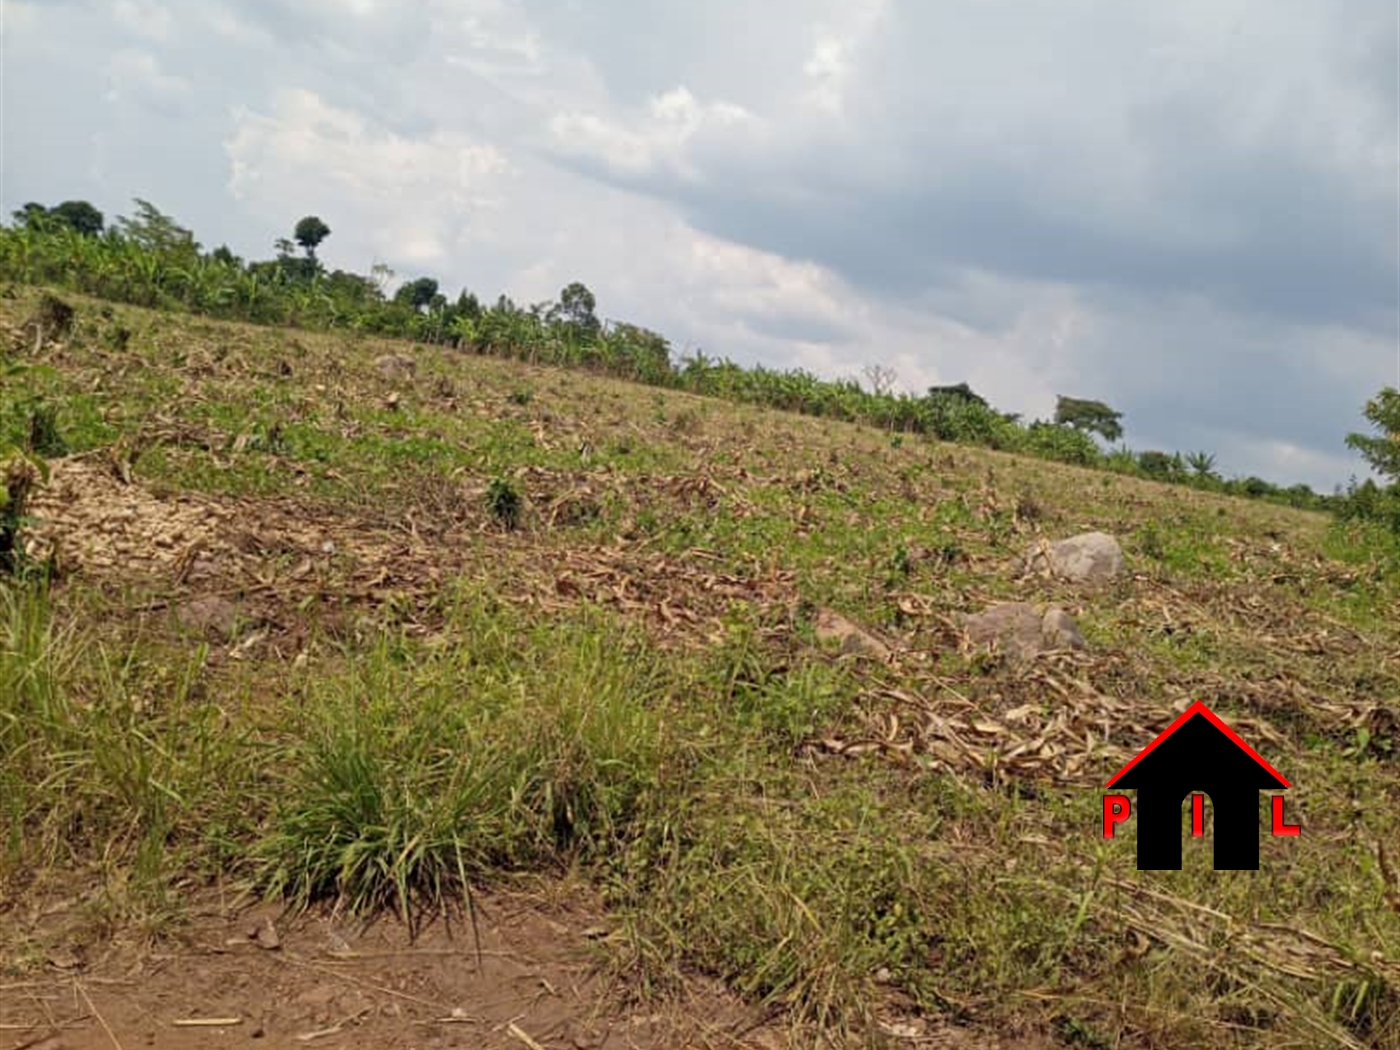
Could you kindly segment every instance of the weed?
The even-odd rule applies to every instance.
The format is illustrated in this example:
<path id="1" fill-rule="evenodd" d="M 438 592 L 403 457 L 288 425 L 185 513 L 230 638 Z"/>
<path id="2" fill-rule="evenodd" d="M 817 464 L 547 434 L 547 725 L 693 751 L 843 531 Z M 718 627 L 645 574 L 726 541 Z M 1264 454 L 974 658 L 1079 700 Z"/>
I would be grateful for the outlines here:
<path id="1" fill-rule="evenodd" d="M 30 493 L 43 476 L 44 466 L 20 455 L 15 455 L 4 466 L 4 473 L 0 477 L 0 576 L 14 575 L 27 565 L 21 531 L 28 522 L 27 510 Z"/>
<path id="2" fill-rule="evenodd" d="M 58 416 L 56 407 L 39 401 L 32 404 L 29 408 L 29 419 L 27 431 L 26 448 L 30 453 L 46 457 L 60 457 L 68 454 L 69 450 L 59 431 L 57 423 Z"/>
<path id="3" fill-rule="evenodd" d="M 508 530 L 516 530 L 520 523 L 523 501 L 517 489 L 511 481 L 500 476 L 492 479 L 487 488 L 486 499 L 487 509 L 492 518 Z"/>

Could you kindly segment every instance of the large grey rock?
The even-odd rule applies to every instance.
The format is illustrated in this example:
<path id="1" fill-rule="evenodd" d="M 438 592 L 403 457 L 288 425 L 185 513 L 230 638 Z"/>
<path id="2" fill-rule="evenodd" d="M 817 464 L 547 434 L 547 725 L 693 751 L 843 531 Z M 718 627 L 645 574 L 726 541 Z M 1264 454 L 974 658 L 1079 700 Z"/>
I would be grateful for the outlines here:
<path id="1" fill-rule="evenodd" d="M 1051 607 L 1042 613 L 1029 603 L 1014 602 L 995 605 L 980 613 L 962 617 L 962 628 L 973 647 L 988 647 L 993 645 L 1017 662 L 1029 661 L 1043 652 L 1062 649 L 1083 650 L 1088 646 L 1074 619 L 1061 608 Z"/>
<path id="2" fill-rule="evenodd" d="M 1043 544 L 1032 549 L 1027 556 L 1027 569 L 1032 572 L 1043 572 L 1075 582 L 1091 583 L 1111 580 L 1122 571 L 1124 563 L 1122 550 L 1114 536 L 1101 532 L 1089 532 L 1047 545 Z"/>

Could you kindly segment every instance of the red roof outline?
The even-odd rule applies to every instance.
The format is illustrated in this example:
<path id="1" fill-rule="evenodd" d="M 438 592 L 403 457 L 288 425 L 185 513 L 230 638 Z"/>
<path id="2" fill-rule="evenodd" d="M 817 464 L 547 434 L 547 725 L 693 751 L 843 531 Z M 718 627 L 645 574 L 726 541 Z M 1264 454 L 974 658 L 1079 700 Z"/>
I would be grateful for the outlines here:
<path id="1" fill-rule="evenodd" d="M 1190 706 L 1170 725 L 1111 778 L 1105 786 L 1111 787 L 1149 754 L 1170 737 L 1184 724 L 1197 714 L 1203 715 L 1214 727 L 1221 731 L 1239 748 L 1286 787 L 1291 787 L 1290 782 L 1255 751 L 1201 701 L 1197 701 Z"/>

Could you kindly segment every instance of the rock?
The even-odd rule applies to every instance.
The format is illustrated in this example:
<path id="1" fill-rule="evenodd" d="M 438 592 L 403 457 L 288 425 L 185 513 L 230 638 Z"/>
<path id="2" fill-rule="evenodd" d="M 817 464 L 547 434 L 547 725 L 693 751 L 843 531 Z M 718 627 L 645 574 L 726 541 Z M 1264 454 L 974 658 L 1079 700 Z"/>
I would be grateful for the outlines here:
<path id="1" fill-rule="evenodd" d="M 1043 652 L 1059 649 L 1086 649 L 1086 643 L 1073 618 L 1061 608 L 1052 607 L 1042 613 L 1028 603 L 1016 602 L 995 605 L 981 613 L 962 617 L 962 627 L 969 641 L 974 647 L 995 645 L 1016 662 L 1027 662 Z"/>
<path id="2" fill-rule="evenodd" d="M 1122 571 L 1124 560 L 1122 551 L 1114 536 L 1101 532 L 1089 532 L 1047 545 L 1042 544 L 1028 552 L 1026 566 L 1029 572 L 1045 572 L 1075 582 L 1091 583 L 1111 580 Z"/>
<path id="3" fill-rule="evenodd" d="M 1064 610 L 1058 607 L 1052 606 L 1045 613 L 1042 619 L 1042 637 L 1048 649 L 1071 649 L 1082 651 L 1087 649 L 1087 643 L 1074 618 Z"/>
<path id="4" fill-rule="evenodd" d="M 258 946 L 265 950 L 274 951 L 279 950 L 281 946 L 280 936 L 270 917 L 253 933 L 252 938 Z"/>
<path id="5" fill-rule="evenodd" d="M 207 596 L 190 600 L 177 607 L 175 611 L 176 618 L 182 627 L 193 632 L 213 635 L 226 639 L 233 637 L 241 617 L 240 608 L 229 600 L 216 596 Z"/>
<path id="6" fill-rule="evenodd" d="M 815 633 L 821 642 L 839 641 L 842 653 L 866 655 L 882 661 L 887 660 L 892 654 L 889 646 L 872 634 L 834 611 L 827 609 L 820 609 L 815 620 Z"/>
<path id="7" fill-rule="evenodd" d="M 386 380 L 397 381 L 412 378 L 416 371 L 416 363 L 412 357 L 400 354 L 386 354 L 376 358 L 374 362 L 375 367 Z"/>

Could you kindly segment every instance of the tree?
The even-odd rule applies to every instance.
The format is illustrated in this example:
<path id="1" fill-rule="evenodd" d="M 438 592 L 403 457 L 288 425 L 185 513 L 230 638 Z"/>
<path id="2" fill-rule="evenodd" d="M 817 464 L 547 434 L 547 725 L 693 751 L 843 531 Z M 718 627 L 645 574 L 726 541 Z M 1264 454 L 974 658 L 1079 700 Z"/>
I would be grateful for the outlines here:
<path id="1" fill-rule="evenodd" d="M 558 304 L 549 309 L 548 320 L 554 323 L 562 323 L 583 338 L 593 338 L 599 333 L 601 326 L 595 312 L 596 300 L 592 292 L 580 282 L 573 282 L 561 290 Z"/>
<path id="2" fill-rule="evenodd" d="M 49 211 L 46 207 L 36 202 L 28 202 L 11 214 L 16 226 L 23 228 L 37 228 L 43 226 L 48 219 Z"/>
<path id="3" fill-rule="evenodd" d="M 1348 434 L 1346 444 L 1362 455 L 1375 471 L 1396 484 L 1400 484 L 1400 390 L 1387 386 L 1374 398 L 1368 401 L 1364 410 L 1365 417 L 1380 434 L 1374 436 L 1360 433 Z"/>
<path id="4" fill-rule="evenodd" d="M 395 292 L 394 301 L 411 307 L 415 310 L 421 311 L 430 305 L 438 294 L 438 283 L 435 279 L 427 277 L 420 277 L 403 285 Z"/>
<path id="5" fill-rule="evenodd" d="M 104 229 L 104 215 L 88 201 L 70 200 L 61 203 L 48 211 L 49 217 L 65 225 L 76 232 L 85 236 L 98 236 Z"/>
<path id="6" fill-rule="evenodd" d="M 965 381 L 954 385 L 940 386 L 931 386 L 928 391 L 928 398 L 935 400 L 945 398 L 966 403 L 975 404 L 985 408 L 990 408 L 990 405 L 986 399 L 974 392 Z"/>
<path id="7" fill-rule="evenodd" d="M 1137 460 L 1140 470 L 1149 477 L 1166 480 L 1173 479 L 1180 474 L 1182 465 L 1176 456 L 1157 450 L 1149 450 L 1139 453 Z"/>
<path id="8" fill-rule="evenodd" d="M 1085 432 L 1097 433 L 1107 441 L 1114 442 L 1120 439 L 1123 432 L 1121 424 L 1122 413 L 1114 410 L 1101 401 L 1072 398 L 1061 395 L 1057 399 L 1055 418 L 1056 424 L 1067 425 Z"/>
<path id="9" fill-rule="evenodd" d="M 892 394 L 898 381 L 898 374 L 891 368 L 882 364 L 873 363 L 867 365 L 863 368 L 862 373 L 869 386 L 871 393 L 878 397 L 885 397 Z"/>
<path id="10" fill-rule="evenodd" d="M 308 215 L 298 221 L 294 229 L 294 237 L 296 241 L 304 250 L 308 258 L 314 259 L 317 248 L 331 232 L 329 226 L 317 216 Z"/>
<path id="11" fill-rule="evenodd" d="M 464 290 L 460 294 L 453 307 L 454 314 L 458 316 L 464 316 L 474 321 L 479 320 L 483 313 L 483 307 L 475 294 Z"/>
<path id="12" fill-rule="evenodd" d="M 211 253 L 210 258 L 216 262 L 234 269 L 241 269 L 243 264 L 241 259 L 236 255 L 232 251 L 227 245 L 221 245 Z"/>
<path id="13" fill-rule="evenodd" d="M 1216 457 L 1211 453 L 1203 451 L 1189 453 L 1185 458 L 1185 462 L 1191 469 L 1197 477 L 1206 478 L 1213 478 L 1215 474 Z"/>
<path id="14" fill-rule="evenodd" d="M 147 201 L 136 198 L 137 211 L 135 216 L 119 218 L 116 224 L 122 236 L 144 250 L 158 254 L 188 254 L 197 252 L 199 247 L 191 231 L 181 226 Z"/>

